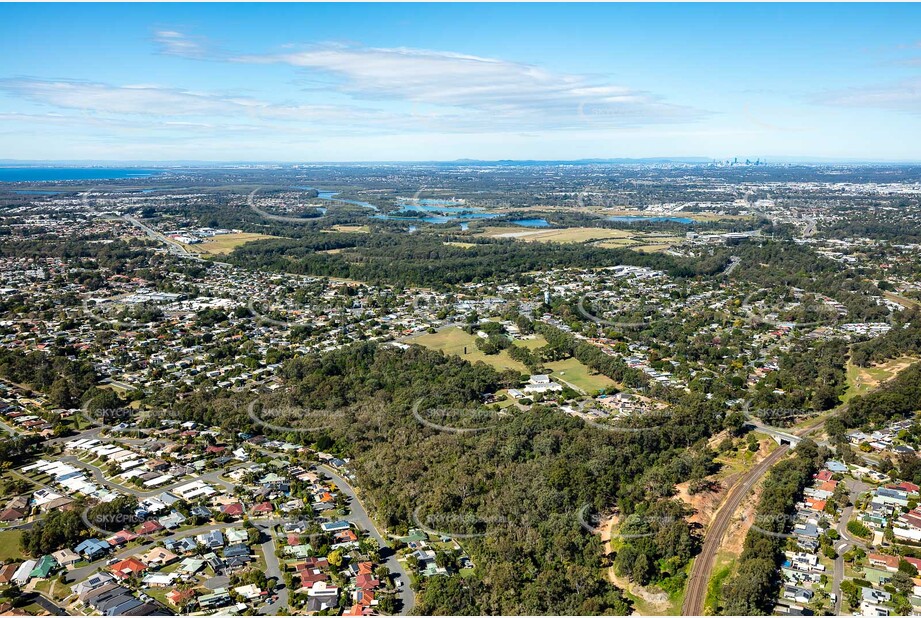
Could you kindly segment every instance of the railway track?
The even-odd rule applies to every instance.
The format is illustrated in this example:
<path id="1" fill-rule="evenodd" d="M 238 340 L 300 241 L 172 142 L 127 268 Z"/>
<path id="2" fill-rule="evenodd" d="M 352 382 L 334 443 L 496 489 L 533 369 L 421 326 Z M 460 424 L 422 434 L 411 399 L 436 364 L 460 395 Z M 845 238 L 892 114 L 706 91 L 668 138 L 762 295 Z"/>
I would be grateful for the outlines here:
<path id="1" fill-rule="evenodd" d="M 726 501 L 717 513 L 707 530 L 702 548 L 692 567 L 681 615 L 689 616 L 702 615 L 708 586 L 716 556 L 732 517 L 751 490 L 764 474 L 789 451 L 790 446 L 782 446 L 760 462 L 743 476 L 731 489 Z M 820 429 L 828 418 L 823 418 L 794 432 L 798 436 L 805 437 Z"/>
<path id="2" fill-rule="evenodd" d="M 733 515 L 751 490 L 764 474 L 789 451 L 789 446 L 784 446 L 777 449 L 743 476 L 730 492 L 725 503 L 717 513 L 707 530 L 703 546 L 693 565 L 688 584 L 688 588 L 684 601 L 682 612 L 685 616 L 702 614 L 710 576 L 717 553 Z"/>

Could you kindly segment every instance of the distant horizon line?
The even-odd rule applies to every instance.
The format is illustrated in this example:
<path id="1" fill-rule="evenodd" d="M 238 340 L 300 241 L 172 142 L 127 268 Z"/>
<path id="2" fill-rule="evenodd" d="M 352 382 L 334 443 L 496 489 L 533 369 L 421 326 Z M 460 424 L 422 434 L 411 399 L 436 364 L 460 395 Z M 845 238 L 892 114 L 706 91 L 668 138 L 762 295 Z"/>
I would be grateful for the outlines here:
<path id="1" fill-rule="evenodd" d="M 162 166 L 179 167 L 208 166 L 223 167 L 246 166 L 291 166 L 353 165 L 357 166 L 378 165 L 499 165 L 602 164 L 677 164 L 694 165 L 732 162 L 740 165 L 757 162 L 762 165 L 818 164 L 882 165 L 921 165 L 921 159 L 894 160 L 849 158 L 777 156 L 772 157 L 756 156 L 706 157 L 686 156 L 630 157 L 559 159 L 478 159 L 466 158 L 435 160 L 387 160 L 341 161 L 209 160 L 179 159 L 132 159 L 124 160 L 102 159 L 0 159 L 0 166 L 19 167 L 101 167 L 105 168 L 118 167 Z"/>

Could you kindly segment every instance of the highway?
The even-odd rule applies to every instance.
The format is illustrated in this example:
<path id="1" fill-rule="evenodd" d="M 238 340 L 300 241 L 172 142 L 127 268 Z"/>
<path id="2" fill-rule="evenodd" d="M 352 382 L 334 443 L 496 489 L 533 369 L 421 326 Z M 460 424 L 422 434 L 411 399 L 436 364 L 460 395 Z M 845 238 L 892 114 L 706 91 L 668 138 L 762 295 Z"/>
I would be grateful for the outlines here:
<path id="1" fill-rule="evenodd" d="M 171 253 L 183 257 L 197 257 L 192 254 L 181 244 L 170 239 L 154 229 L 148 226 L 132 216 L 126 215 L 120 218 L 144 231 L 150 237 L 155 240 L 165 243 L 168 247 Z"/>

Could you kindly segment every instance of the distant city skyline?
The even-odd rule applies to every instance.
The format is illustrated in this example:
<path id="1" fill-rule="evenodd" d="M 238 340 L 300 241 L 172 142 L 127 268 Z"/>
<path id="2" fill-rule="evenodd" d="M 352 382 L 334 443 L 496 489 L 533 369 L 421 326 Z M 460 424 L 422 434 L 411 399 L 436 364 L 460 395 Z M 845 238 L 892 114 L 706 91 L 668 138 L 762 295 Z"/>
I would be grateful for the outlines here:
<path id="1" fill-rule="evenodd" d="M 921 7 L 913 4 L 289 4 L 267 5 L 241 4 L 7 4 L 0 7 L 0 160 L 351 162 L 485 160 L 556 160 L 701 157 L 719 159 L 874 161 L 921 161 Z"/>

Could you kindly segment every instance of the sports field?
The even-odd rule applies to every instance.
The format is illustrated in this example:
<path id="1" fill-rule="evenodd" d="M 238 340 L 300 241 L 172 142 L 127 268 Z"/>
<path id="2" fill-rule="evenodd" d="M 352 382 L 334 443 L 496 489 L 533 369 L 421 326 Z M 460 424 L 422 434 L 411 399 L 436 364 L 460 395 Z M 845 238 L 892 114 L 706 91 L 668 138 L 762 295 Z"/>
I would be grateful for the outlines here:
<path id="1" fill-rule="evenodd" d="M 509 357 L 508 352 L 504 350 L 495 355 L 486 355 L 476 347 L 476 337 L 467 333 L 458 327 L 453 327 L 433 333 L 420 335 L 409 339 L 407 343 L 415 343 L 433 349 L 444 351 L 445 353 L 457 355 L 471 363 L 481 361 L 491 366 L 498 371 L 503 371 L 507 369 L 513 369 L 523 374 L 527 374 L 529 370 L 521 363 L 513 360 Z"/>
<path id="2" fill-rule="evenodd" d="M 485 227 L 483 234 L 491 238 L 515 238 L 528 241 L 571 243 L 585 242 L 590 240 L 621 239 L 629 238 L 633 234 L 625 230 L 601 228 L 590 228 L 586 227 L 550 229 L 523 229 L 515 225 L 514 227 Z"/>
<path id="3" fill-rule="evenodd" d="M 325 232 L 354 233 L 370 233 L 370 228 L 366 225 L 351 225 L 337 224 L 326 230 L 322 230 Z"/>
<path id="4" fill-rule="evenodd" d="M 202 243 L 193 245 L 184 245 L 189 250 L 204 256 L 225 255 L 230 253 L 237 247 L 252 241 L 265 239 L 278 238 L 274 236 L 255 233 L 232 233 L 220 235 L 204 240 Z"/>
<path id="5" fill-rule="evenodd" d="M 610 390 L 616 387 L 616 383 L 608 377 L 594 371 L 573 357 L 565 360 L 547 363 L 546 367 L 552 371 L 551 376 L 563 383 L 567 383 L 589 394 L 604 389 Z"/>

